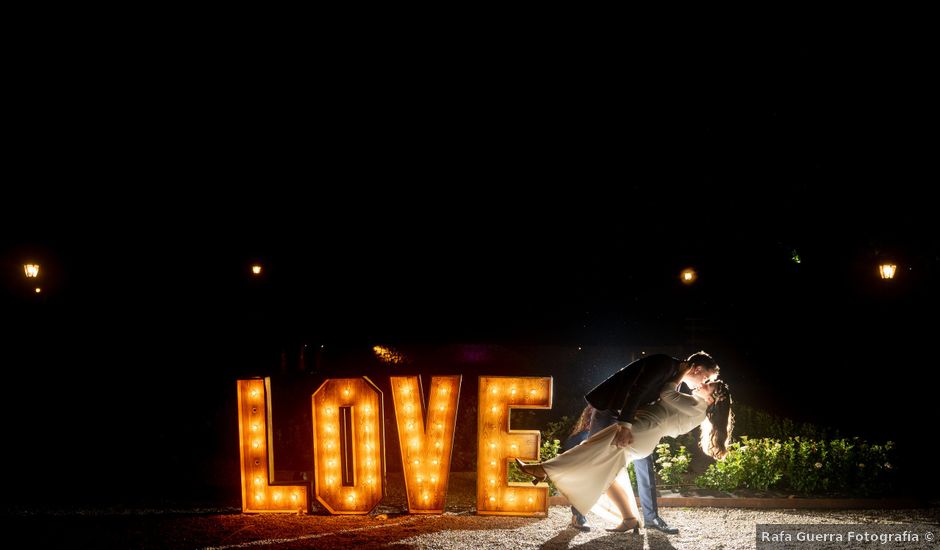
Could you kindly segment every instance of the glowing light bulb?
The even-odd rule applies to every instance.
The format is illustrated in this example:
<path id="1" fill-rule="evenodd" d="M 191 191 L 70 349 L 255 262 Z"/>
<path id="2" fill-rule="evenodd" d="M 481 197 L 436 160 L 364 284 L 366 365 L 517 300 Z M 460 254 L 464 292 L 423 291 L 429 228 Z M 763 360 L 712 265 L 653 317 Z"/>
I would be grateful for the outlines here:
<path id="1" fill-rule="evenodd" d="M 432 464 L 434 465 L 438 465 L 438 460 L 434 459 L 433 461 L 432 459 Z"/>
<path id="2" fill-rule="evenodd" d="M 414 424 L 413 422 L 409 422 L 406 427 L 407 427 L 408 430 L 413 430 L 414 428 Z"/>
<path id="3" fill-rule="evenodd" d="M 440 448 L 442 445 L 443 444 L 439 441 L 438 441 L 436 442 L 435 443 L 435 447 Z"/>
<path id="4" fill-rule="evenodd" d="M 403 386 L 401 390 L 401 394 L 406 395 L 410 394 L 411 388 L 407 386 Z"/>
<path id="5" fill-rule="evenodd" d="M 536 396 L 537 392 L 536 389 L 532 389 L 531 391 L 530 389 L 530 393 L 532 396 Z"/>
<path id="6" fill-rule="evenodd" d="M 534 502 L 534 499 L 531 497 L 528 497 L 527 501 L 530 505 L 531 504 Z"/>
<path id="7" fill-rule="evenodd" d="M 325 412 L 327 415 L 331 415 L 333 411 L 334 410 L 330 407 L 327 407 L 325 408 Z"/>
<path id="8" fill-rule="evenodd" d="M 429 500 L 429 495 L 426 493 L 424 493 L 423 496 L 423 500 L 425 501 Z"/>
<path id="9" fill-rule="evenodd" d="M 255 484 L 261 485 L 262 483 L 263 485 L 263 480 L 260 476 L 256 476 L 255 481 L 254 479 Z"/>
<path id="10" fill-rule="evenodd" d="M 445 410 L 445 406 L 443 405 L 441 405 L 438 407 L 439 411 L 444 412 Z"/>
<path id="11" fill-rule="evenodd" d="M 328 449 L 332 449 L 333 448 L 333 444 L 332 442 L 328 442 L 326 445 L 327 450 Z"/>
<path id="12" fill-rule="evenodd" d="M 297 493 L 293 493 L 292 495 L 291 493 L 291 499 L 292 501 L 296 501 L 299 499 L 299 495 Z"/>
<path id="13" fill-rule="evenodd" d="M 496 444 L 495 442 L 491 442 L 490 445 L 491 449 L 495 449 L 496 448 Z"/>
<path id="14" fill-rule="evenodd" d="M 420 461 L 417 459 L 415 459 L 413 463 L 416 467 L 417 466 L 420 464 Z"/>
<path id="15" fill-rule="evenodd" d="M 281 497 L 281 493 L 277 492 L 273 494 L 273 499 L 275 502 L 279 502 Z"/>
<path id="16" fill-rule="evenodd" d="M 491 485 L 495 485 L 496 481 L 495 479 L 491 478 L 489 481 Z"/>
<path id="17" fill-rule="evenodd" d="M 406 404 L 404 408 L 404 409 L 406 413 L 411 413 L 413 409 L 412 405 L 408 404 Z"/>
<path id="18" fill-rule="evenodd" d="M 344 388 L 344 396 L 348 396 L 350 393 L 350 391 L 348 387 L 346 388 Z"/>
<path id="19" fill-rule="evenodd" d="M 496 467 L 497 463 L 496 461 L 491 461 L 490 464 L 492 467 Z"/>
<path id="20" fill-rule="evenodd" d="M 492 406 L 491 409 L 491 413 L 496 414 L 498 411 L 498 407 L 496 406 Z"/>
<path id="21" fill-rule="evenodd" d="M 493 386 L 491 390 L 492 395 L 493 394 L 497 394 L 498 392 L 498 388 L 497 386 Z"/>
<path id="22" fill-rule="evenodd" d="M 449 390 L 445 387 L 442 387 L 440 388 L 440 392 L 442 395 L 446 395 L 448 391 Z"/>
<path id="23" fill-rule="evenodd" d="M 253 447 L 258 450 L 261 446 L 261 444 L 260 440 L 255 440 L 253 443 Z"/>
<path id="24" fill-rule="evenodd" d="M 370 485 L 374 484 L 374 479 L 373 477 L 369 477 L 368 480 L 368 482 Z"/>
<path id="25" fill-rule="evenodd" d="M 259 431 L 260 429 L 260 425 L 256 423 L 252 423 L 254 424 L 251 424 L 251 430 L 254 431 Z"/>
<path id="26" fill-rule="evenodd" d="M 363 408 L 363 412 L 368 414 L 369 413 L 371 412 L 371 408 L 370 405 L 364 405 Z"/>
<path id="27" fill-rule="evenodd" d="M 437 482 L 437 478 L 435 476 L 431 476 L 430 479 L 430 481 L 432 484 Z"/>
<path id="28" fill-rule="evenodd" d="M 517 392 L 516 388 L 512 388 L 510 392 L 512 394 L 510 395 L 515 395 Z"/>
<path id="29" fill-rule="evenodd" d="M 492 497 L 489 497 L 489 500 L 492 504 L 496 500 L 494 496 L 490 496 Z"/>
<path id="30" fill-rule="evenodd" d="M 443 424 L 440 422 L 439 421 L 436 425 L 437 428 L 439 429 L 443 429 Z"/>
<path id="31" fill-rule="evenodd" d="M 331 460 L 327 462 L 330 467 L 334 467 L 336 465 L 336 461 L 334 460 Z"/>
<path id="32" fill-rule="evenodd" d="M 328 433 L 332 433 L 333 430 L 331 425 L 326 425 L 325 430 Z"/>
<path id="33" fill-rule="evenodd" d="M 419 475 L 416 478 L 417 483 L 422 483 L 423 481 L 423 477 Z"/>
<path id="34" fill-rule="evenodd" d="M 262 493 L 256 493 L 255 496 L 255 500 L 258 501 L 263 501 L 264 499 L 264 494 Z"/>
<path id="35" fill-rule="evenodd" d="M 250 394 L 252 398 L 258 398 L 260 394 L 259 390 L 256 388 L 251 390 Z"/>

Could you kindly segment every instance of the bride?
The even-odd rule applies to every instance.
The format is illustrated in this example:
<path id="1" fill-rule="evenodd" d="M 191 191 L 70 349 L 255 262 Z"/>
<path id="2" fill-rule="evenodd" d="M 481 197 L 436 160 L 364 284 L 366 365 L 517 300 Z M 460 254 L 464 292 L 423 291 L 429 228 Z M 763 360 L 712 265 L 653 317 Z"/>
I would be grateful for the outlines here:
<path id="1" fill-rule="evenodd" d="M 533 484 L 550 478 L 561 493 L 565 495 L 574 507 L 583 514 L 589 511 L 625 468 L 629 461 L 651 454 L 662 437 L 683 435 L 700 425 L 702 434 L 700 444 L 703 450 L 713 458 L 720 459 L 725 455 L 733 424 L 730 390 L 725 381 L 717 380 L 693 390 L 692 396 L 676 391 L 677 381 L 665 384 L 660 394 L 660 400 L 638 411 L 632 427 L 633 441 L 623 449 L 614 445 L 614 437 L 619 429 L 616 423 L 598 432 L 576 447 L 549 460 L 537 463 L 526 464 L 517 458 L 516 462 L 524 472 L 535 477 Z M 627 502 L 615 502 L 624 521 L 614 531 L 638 530 L 639 522 L 636 502 L 632 490 L 626 490 Z"/>

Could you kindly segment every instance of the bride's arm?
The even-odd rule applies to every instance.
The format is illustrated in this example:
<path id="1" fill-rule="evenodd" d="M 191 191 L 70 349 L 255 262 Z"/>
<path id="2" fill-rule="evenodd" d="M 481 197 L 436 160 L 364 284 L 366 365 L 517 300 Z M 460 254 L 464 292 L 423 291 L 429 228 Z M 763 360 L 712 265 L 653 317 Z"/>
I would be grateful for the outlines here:
<path id="1" fill-rule="evenodd" d="M 693 416 L 703 413 L 707 407 L 706 400 L 690 395 L 677 392 L 673 386 L 665 386 L 660 395 L 661 401 L 670 408 L 688 416 Z"/>

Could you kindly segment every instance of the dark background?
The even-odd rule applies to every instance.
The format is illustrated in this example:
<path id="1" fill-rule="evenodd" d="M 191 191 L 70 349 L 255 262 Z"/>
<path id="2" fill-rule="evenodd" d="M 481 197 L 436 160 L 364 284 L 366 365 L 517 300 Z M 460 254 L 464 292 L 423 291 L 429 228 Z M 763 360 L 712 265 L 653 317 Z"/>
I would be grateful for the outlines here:
<path id="1" fill-rule="evenodd" d="M 648 51 L 621 60 L 551 49 L 448 47 L 443 50 L 403 39 L 387 47 L 352 46 L 295 57 L 238 49 L 147 45 L 129 50 L 90 39 L 77 49 L 37 45 L 12 63 L 17 79 L 6 159 L 13 182 L 0 206 L 4 372 L 10 401 L 4 470 L 22 502 L 163 502 L 238 499 L 234 379 L 243 375 L 273 375 L 276 423 L 302 440 L 306 397 L 327 374 L 369 375 L 382 385 L 394 373 L 463 373 L 465 400 L 479 374 L 554 375 L 557 407 L 541 421 L 577 412 L 579 395 L 644 350 L 711 351 L 744 403 L 798 419 L 836 426 L 849 434 L 900 441 L 914 472 L 930 430 L 940 258 L 931 186 L 937 177 L 926 148 L 937 119 L 921 43 L 867 39 L 840 41 L 801 35 L 779 40 Z M 394 369 L 375 360 L 372 345 L 392 346 L 411 359 Z M 21 274 L 27 258 L 42 264 L 38 296 Z M 887 258 L 900 266 L 894 281 L 879 280 L 876 265 Z M 689 265 L 700 272 L 695 286 L 682 286 L 677 274 Z M 252 260 L 265 265 L 260 280 L 247 275 Z M 306 469 L 288 448 L 288 466 Z"/>

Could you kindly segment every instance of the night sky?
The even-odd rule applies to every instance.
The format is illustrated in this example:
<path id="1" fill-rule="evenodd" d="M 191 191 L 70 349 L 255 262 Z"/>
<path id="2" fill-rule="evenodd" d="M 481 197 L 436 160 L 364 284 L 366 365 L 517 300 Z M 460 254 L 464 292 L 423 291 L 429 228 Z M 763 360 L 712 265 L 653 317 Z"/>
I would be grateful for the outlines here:
<path id="1" fill-rule="evenodd" d="M 686 53 L 671 86 L 655 87 L 638 74 L 561 55 L 539 60 L 510 56 L 488 66 L 464 50 L 442 62 L 425 54 L 406 63 L 386 52 L 357 56 L 361 64 L 324 59 L 304 78 L 251 56 L 201 72 L 193 61 L 179 69 L 155 64 L 155 52 L 111 87 L 110 61 L 80 67 L 68 52 L 56 56 L 50 74 L 84 84 L 66 96 L 25 84 L 18 92 L 32 109 L 14 116 L 16 140 L 8 150 L 12 174 L 20 174 L 1 208 L 3 363 L 14 405 L 12 428 L 22 452 L 11 458 L 26 478 L 49 480 L 82 473 L 116 492 L 128 476 L 142 477 L 151 497 L 168 478 L 176 490 L 235 459 L 234 379 L 246 375 L 272 375 L 301 388 L 315 380 L 313 350 L 331 354 L 319 365 L 355 365 L 377 343 L 444 362 L 466 346 L 520 359 L 518 373 L 554 375 L 570 388 L 597 383 L 636 350 L 672 348 L 713 351 L 728 379 L 752 405 L 878 439 L 917 441 L 921 421 L 930 418 L 940 254 L 929 187 L 936 178 L 924 136 L 937 123 L 916 44 L 846 46 L 794 39 L 777 44 Z M 428 374 L 509 374 L 514 365 L 500 358 L 498 364 L 446 364 Z M 41 263 L 43 292 L 36 296 L 21 274 L 26 258 Z M 881 282 L 875 269 L 883 258 L 899 264 L 897 280 Z M 678 273 L 691 265 L 701 276 L 693 286 L 680 285 Z M 99 487 L 86 478 L 75 485 L 87 496 Z M 248 276 L 253 260 L 265 266 L 260 280 Z M 295 368 L 301 346 L 306 346 L 307 371 Z M 378 366 L 364 363 L 360 373 L 381 376 Z"/>

